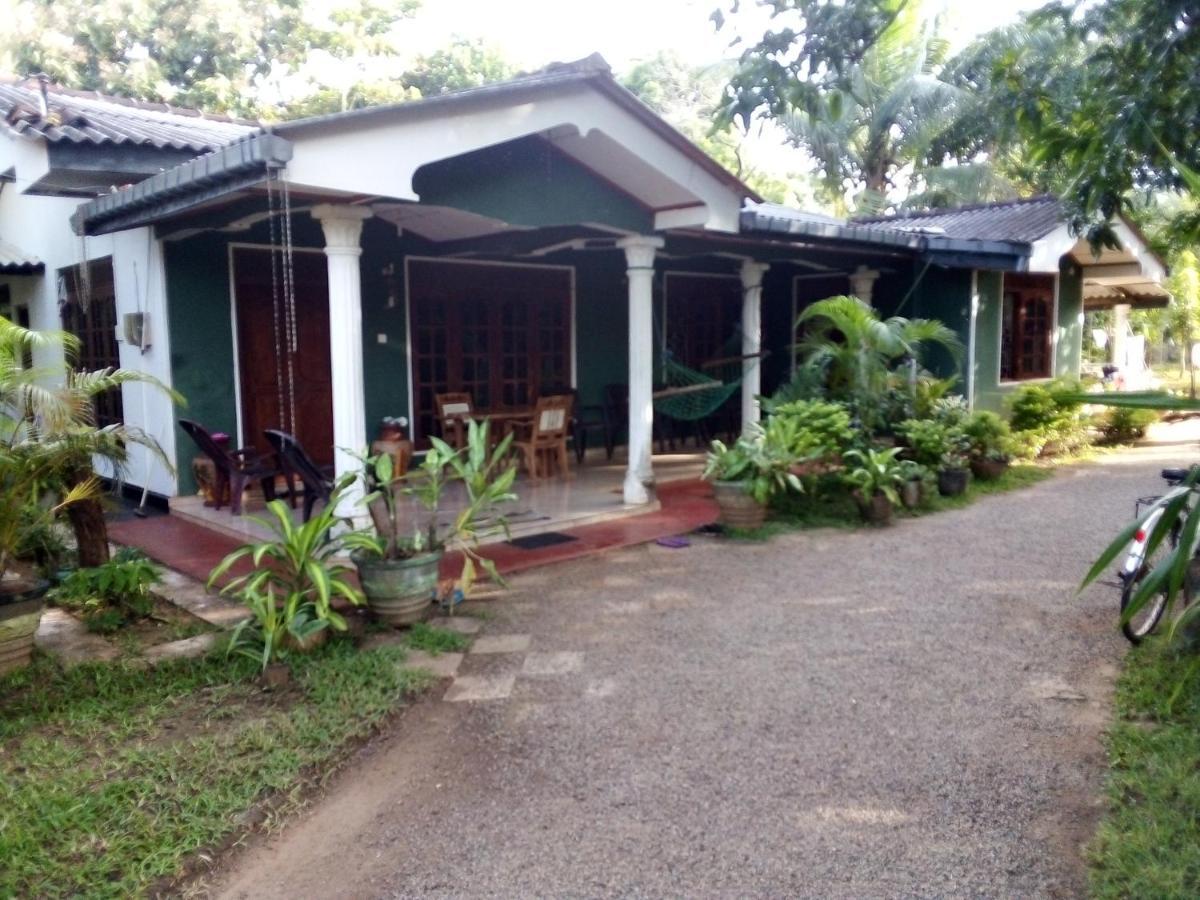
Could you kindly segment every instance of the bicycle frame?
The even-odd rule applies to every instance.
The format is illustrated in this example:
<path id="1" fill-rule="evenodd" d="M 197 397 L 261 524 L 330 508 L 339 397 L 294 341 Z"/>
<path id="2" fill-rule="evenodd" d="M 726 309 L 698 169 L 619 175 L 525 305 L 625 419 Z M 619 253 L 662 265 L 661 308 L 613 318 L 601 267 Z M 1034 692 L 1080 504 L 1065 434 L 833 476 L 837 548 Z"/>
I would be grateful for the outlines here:
<path id="1" fill-rule="evenodd" d="M 1146 548 L 1149 537 L 1153 532 L 1163 514 L 1164 510 L 1160 506 L 1142 525 L 1135 534 L 1120 573 L 1122 579 L 1130 579 L 1135 577 L 1141 569 L 1145 559 Z"/>

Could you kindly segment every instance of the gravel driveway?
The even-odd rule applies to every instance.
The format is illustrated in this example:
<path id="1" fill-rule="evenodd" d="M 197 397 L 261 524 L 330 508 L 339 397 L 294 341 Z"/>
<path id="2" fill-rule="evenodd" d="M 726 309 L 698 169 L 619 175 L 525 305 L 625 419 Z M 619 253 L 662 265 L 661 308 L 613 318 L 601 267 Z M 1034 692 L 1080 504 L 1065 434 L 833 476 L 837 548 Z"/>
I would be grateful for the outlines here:
<path id="1" fill-rule="evenodd" d="M 309 812 L 270 841 L 255 843 L 231 861 L 213 890 L 225 897 L 741 897 L 1080 896 L 1086 881 L 1080 852 L 1099 816 L 1104 761 L 1101 737 L 1124 644 L 1115 629 L 1116 590 L 1102 584 L 1076 597 L 1074 589 L 1090 561 L 1132 511 L 1133 497 L 1155 491 L 1159 466 L 1188 459 L 1192 447 L 1180 444 L 1130 452 L 1066 470 L 1042 485 L 877 531 L 803 533 L 753 545 L 698 539 L 689 549 L 637 548 L 521 575 L 482 628 L 486 640 L 464 658 L 450 695 L 420 703 L 356 760 Z"/>

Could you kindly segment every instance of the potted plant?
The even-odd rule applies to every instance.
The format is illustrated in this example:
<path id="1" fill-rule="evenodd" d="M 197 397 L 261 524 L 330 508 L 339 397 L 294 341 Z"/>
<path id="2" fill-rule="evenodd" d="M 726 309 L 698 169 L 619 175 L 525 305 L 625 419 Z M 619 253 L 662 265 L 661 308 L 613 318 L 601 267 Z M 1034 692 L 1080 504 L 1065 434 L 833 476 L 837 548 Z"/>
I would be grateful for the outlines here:
<path id="1" fill-rule="evenodd" d="M 978 478 L 988 480 L 1000 477 L 1008 468 L 1011 462 L 1012 438 L 1008 424 L 993 411 L 977 411 L 970 416 L 963 425 L 963 431 L 969 444 L 969 456 L 971 472 Z"/>
<path id="2" fill-rule="evenodd" d="M 949 451 L 943 456 L 938 472 L 938 489 L 940 494 L 947 497 L 958 496 L 965 492 L 969 482 L 970 472 L 967 455 L 961 450 L 956 448 Z"/>
<path id="3" fill-rule="evenodd" d="M 843 477 L 846 482 L 854 488 L 853 495 L 864 521 L 876 525 L 885 525 L 890 522 L 894 506 L 900 503 L 899 489 L 904 483 L 904 469 L 897 457 L 901 449 L 893 447 L 879 450 L 869 448 L 864 450 L 853 449 L 846 452 L 845 457 L 848 467 Z"/>
<path id="4" fill-rule="evenodd" d="M 740 528 L 758 528 L 765 522 L 767 506 L 772 497 L 787 491 L 803 492 L 802 482 L 792 469 L 797 461 L 790 448 L 790 428 L 783 419 L 771 418 L 766 428 L 756 425 L 730 447 L 718 440 L 713 440 L 702 478 L 712 482 L 721 525 Z"/>
<path id="5" fill-rule="evenodd" d="M 938 473 L 938 490 L 944 496 L 955 496 L 965 491 L 969 474 L 967 452 L 970 444 L 960 426 L 936 419 L 912 419 L 900 424 L 899 430 L 906 442 L 910 459 Z"/>
<path id="6" fill-rule="evenodd" d="M 925 479 L 928 474 L 928 470 L 913 460 L 900 460 L 903 479 L 899 492 L 902 505 L 907 509 L 912 510 L 918 508 L 923 501 Z"/>
<path id="7" fill-rule="evenodd" d="M 420 467 L 404 475 L 396 476 L 391 455 L 384 453 L 365 460 L 369 492 L 366 501 L 377 534 L 370 545 L 359 548 L 352 554 L 369 607 L 381 621 L 394 626 L 412 624 L 426 615 L 437 589 L 440 563 L 448 545 L 457 542 L 464 558 L 458 589 L 467 597 L 480 568 L 496 582 L 504 584 L 493 563 L 477 554 L 480 539 L 490 533 L 507 532 L 507 522 L 499 510 L 500 505 L 517 499 L 512 487 L 517 472 L 510 457 L 511 434 L 489 453 L 488 424 L 469 420 L 466 445 L 459 451 L 435 437 Z M 457 509 L 448 512 L 448 521 L 441 521 L 443 496 L 448 486 L 459 483 L 465 500 Z M 412 497 L 424 514 L 424 521 L 412 521 L 409 508 L 399 498 Z"/>
<path id="8" fill-rule="evenodd" d="M 335 599 L 357 606 L 364 602 L 363 594 L 348 577 L 353 568 L 340 560 L 357 550 L 375 546 L 373 536 L 352 528 L 352 523 L 337 513 L 339 501 L 355 478 L 346 475 L 335 486 L 329 501 L 305 522 L 297 525 L 287 504 L 280 499 L 268 503 L 269 518 L 253 518 L 274 533 L 272 539 L 246 544 L 227 555 L 209 576 L 208 587 L 213 588 L 240 560 L 248 560 L 255 566 L 252 572 L 232 578 L 220 592 L 238 598 L 249 607 L 253 617 L 236 635 L 229 652 L 241 652 L 249 642 L 261 654 L 264 668 L 283 651 L 307 652 L 325 641 L 328 631 L 346 631 L 347 621 L 333 606 Z"/>

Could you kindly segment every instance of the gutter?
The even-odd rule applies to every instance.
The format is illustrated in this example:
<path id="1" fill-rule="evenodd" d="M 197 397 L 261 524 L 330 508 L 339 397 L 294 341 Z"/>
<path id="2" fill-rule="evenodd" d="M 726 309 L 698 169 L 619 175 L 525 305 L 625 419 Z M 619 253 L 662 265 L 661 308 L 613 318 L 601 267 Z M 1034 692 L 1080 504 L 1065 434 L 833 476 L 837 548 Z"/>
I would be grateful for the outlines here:
<path id="1" fill-rule="evenodd" d="M 293 144 L 268 130 L 237 141 L 225 147 L 174 167 L 128 187 L 100 197 L 79 207 L 71 217 L 71 227 L 77 235 L 95 236 L 143 226 L 261 181 L 271 169 L 283 168 L 292 156 Z"/>

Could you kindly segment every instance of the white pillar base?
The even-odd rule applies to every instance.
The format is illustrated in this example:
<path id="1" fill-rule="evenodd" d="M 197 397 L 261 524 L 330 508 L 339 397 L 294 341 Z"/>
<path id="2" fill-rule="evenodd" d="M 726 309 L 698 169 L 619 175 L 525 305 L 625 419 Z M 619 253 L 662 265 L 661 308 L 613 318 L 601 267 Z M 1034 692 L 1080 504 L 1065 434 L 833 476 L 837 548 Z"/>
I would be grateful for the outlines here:
<path id="1" fill-rule="evenodd" d="M 373 215 L 368 207 L 339 204 L 320 204 L 312 208 L 311 213 L 321 223 L 326 241 L 325 251 L 328 265 L 330 359 L 332 375 L 335 477 L 339 479 L 348 474 L 361 475 L 362 464 L 356 455 L 367 450 L 363 361 L 360 259 L 361 253 L 360 238 L 364 221 Z M 364 488 L 362 478 L 358 477 L 342 495 L 338 507 L 338 514 L 361 526 L 368 521 L 368 514 L 363 504 Z"/>
<path id="2" fill-rule="evenodd" d="M 652 284 L 656 251 L 663 246 L 663 238 L 635 236 L 618 241 L 617 246 L 625 251 L 627 263 L 629 316 L 629 389 L 628 462 L 623 487 L 624 503 L 629 504 L 644 504 L 650 501 L 648 486 L 654 483 L 652 458 L 653 412 L 653 296 Z"/>

